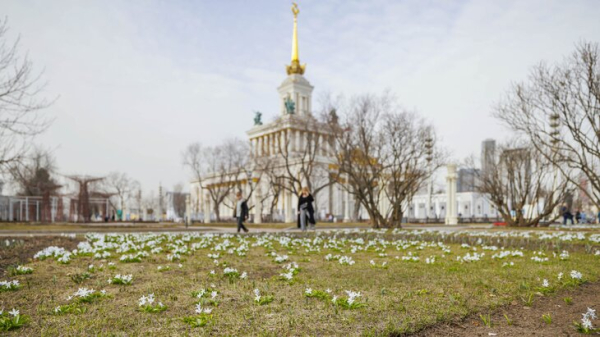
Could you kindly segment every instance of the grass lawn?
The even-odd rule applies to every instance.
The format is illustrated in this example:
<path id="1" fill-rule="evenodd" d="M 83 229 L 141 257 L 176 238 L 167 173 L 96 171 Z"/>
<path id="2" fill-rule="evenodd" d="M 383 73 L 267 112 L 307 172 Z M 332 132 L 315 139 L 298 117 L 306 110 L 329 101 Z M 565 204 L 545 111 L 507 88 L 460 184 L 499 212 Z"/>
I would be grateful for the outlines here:
<path id="1" fill-rule="evenodd" d="M 548 249 L 544 251 L 495 246 L 491 235 L 471 245 L 447 244 L 424 234 L 421 240 L 402 231 L 353 230 L 297 234 L 220 235 L 196 233 L 191 234 L 89 235 L 88 241 L 70 254 L 58 250 L 43 260 L 41 256 L 25 266 L 33 268 L 32 274 L 3 276 L 0 281 L 19 280 L 20 289 L 0 291 L 0 307 L 9 310 L 15 307 L 28 322 L 13 332 L 24 335 L 158 335 L 162 336 L 201 335 L 391 335 L 416 331 L 437 323 L 456 320 L 473 313 L 485 314 L 497 307 L 515 301 L 528 306 L 540 296 L 550 296 L 564 288 L 576 287 L 583 282 L 596 282 L 600 273 L 600 257 L 593 248 L 587 252 L 581 250 L 565 253 Z M 131 285 L 116 284 L 116 274 L 132 276 Z M 154 295 L 152 303 L 139 307 L 140 297 Z M 81 291 L 75 295 L 79 288 L 95 289 L 94 294 Z M 195 313 L 197 304 L 203 309 L 200 314 Z M 520 317 L 511 317 L 516 325 Z"/>

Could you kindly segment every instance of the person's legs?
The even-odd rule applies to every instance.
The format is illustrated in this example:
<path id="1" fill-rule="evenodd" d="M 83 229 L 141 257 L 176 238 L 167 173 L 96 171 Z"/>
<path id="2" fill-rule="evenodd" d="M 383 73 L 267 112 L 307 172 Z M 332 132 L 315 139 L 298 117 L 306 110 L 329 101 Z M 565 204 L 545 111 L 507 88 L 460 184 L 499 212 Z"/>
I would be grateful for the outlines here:
<path id="1" fill-rule="evenodd" d="M 242 219 L 241 217 L 237 217 L 237 232 L 239 233 L 243 226 Z"/>
<path id="2" fill-rule="evenodd" d="M 566 225 L 567 221 L 567 216 L 565 215 L 563 215 L 563 225 Z"/>
<path id="3" fill-rule="evenodd" d="M 300 213 L 300 219 L 301 229 L 303 232 L 306 231 L 306 221 L 307 213 L 305 209 L 302 209 Z"/>

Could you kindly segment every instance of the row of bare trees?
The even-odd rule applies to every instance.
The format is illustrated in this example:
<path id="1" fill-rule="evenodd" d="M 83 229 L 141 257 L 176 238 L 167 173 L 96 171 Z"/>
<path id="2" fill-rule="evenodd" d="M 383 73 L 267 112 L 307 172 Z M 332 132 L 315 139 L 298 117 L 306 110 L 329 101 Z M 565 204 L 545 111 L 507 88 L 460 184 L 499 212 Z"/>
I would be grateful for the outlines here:
<path id="1" fill-rule="evenodd" d="M 587 196 L 590 203 L 600 209 L 600 52 L 598 43 L 582 42 L 576 45 L 575 51 L 561 62 L 553 65 L 541 63 L 533 67 L 527 80 L 514 84 L 495 108 L 494 116 L 517 133 L 516 138 L 501 145 L 485 170 L 480 172 L 478 190 L 487 195 L 499 213 L 509 225 L 528 226 L 536 225 L 544 219 L 551 221 L 562 214 L 556 211 L 575 191 Z"/>

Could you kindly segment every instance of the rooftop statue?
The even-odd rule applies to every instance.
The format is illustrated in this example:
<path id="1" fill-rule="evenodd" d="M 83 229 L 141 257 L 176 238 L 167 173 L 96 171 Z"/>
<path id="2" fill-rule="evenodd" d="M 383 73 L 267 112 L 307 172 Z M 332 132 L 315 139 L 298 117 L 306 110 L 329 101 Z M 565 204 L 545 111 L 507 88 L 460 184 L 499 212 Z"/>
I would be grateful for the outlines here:
<path id="1" fill-rule="evenodd" d="M 289 97 L 288 96 L 285 100 L 285 106 L 287 114 L 294 114 L 295 112 L 295 102 Z"/>
<path id="2" fill-rule="evenodd" d="M 256 110 L 254 120 L 254 125 L 257 126 L 263 125 L 262 120 L 262 113 Z"/>

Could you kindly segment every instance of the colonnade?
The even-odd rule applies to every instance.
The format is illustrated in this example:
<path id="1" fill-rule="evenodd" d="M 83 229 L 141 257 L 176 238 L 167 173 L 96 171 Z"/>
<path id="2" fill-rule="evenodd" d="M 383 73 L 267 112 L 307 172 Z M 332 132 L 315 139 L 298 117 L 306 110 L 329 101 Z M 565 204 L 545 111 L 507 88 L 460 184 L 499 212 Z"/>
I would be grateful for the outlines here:
<path id="1" fill-rule="evenodd" d="M 293 129 L 290 128 L 269 133 L 250 139 L 251 145 L 251 151 L 254 156 L 269 156 L 278 154 L 283 151 L 290 152 L 300 151 L 306 147 L 309 139 L 309 131 Z M 319 145 L 319 150 L 318 155 L 327 156 L 331 151 L 331 145 L 332 139 L 330 136 L 314 132 L 311 136 L 315 138 Z"/>

